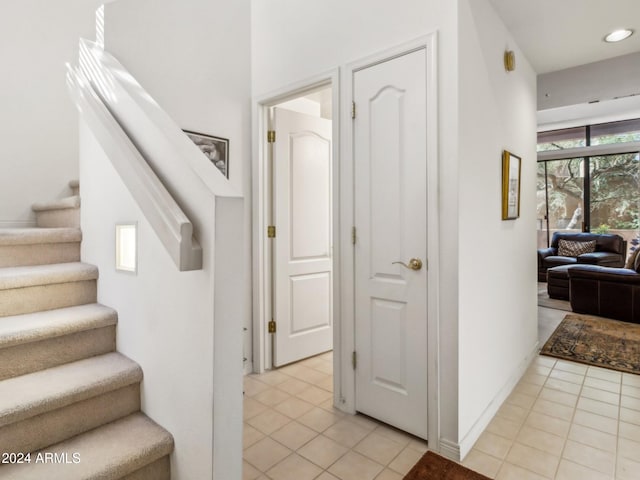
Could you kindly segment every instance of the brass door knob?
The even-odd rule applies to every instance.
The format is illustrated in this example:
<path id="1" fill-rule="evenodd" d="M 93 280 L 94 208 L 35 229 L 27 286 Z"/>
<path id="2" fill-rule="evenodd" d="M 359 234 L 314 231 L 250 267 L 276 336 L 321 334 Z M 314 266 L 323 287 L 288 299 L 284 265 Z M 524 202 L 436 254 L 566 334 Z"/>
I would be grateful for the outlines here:
<path id="1" fill-rule="evenodd" d="M 403 263 L 405 262 L 400 261 L 392 262 L 392 264 L 400 264 L 406 268 L 409 269 L 417 271 L 421 269 L 423 265 L 423 261 L 418 258 L 411 258 L 408 264 Z"/>

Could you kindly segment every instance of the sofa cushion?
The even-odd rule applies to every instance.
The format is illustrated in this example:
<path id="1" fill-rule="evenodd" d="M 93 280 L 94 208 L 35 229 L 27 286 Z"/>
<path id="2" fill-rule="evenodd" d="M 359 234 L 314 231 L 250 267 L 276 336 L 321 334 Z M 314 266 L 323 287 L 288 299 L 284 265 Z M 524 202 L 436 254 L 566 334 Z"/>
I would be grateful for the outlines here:
<path id="1" fill-rule="evenodd" d="M 559 241 L 558 254 L 559 256 L 574 257 L 578 257 L 578 256 L 586 253 L 590 253 L 595 251 L 596 244 L 596 240 L 584 241 L 572 241 L 561 239 Z"/>
<path id="2" fill-rule="evenodd" d="M 600 251 L 594 251 L 596 252 L 582 254 L 577 257 L 577 262 L 581 264 L 590 264 L 606 266 L 621 267 L 622 265 L 621 256 L 615 253 Z"/>
<path id="3" fill-rule="evenodd" d="M 571 280 L 578 278 L 588 279 L 592 281 L 606 281 L 614 283 L 628 283 L 638 285 L 640 285 L 640 276 L 633 270 L 621 268 L 604 267 L 597 265 L 577 265 L 567 271 Z"/>
<path id="4" fill-rule="evenodd" d="M 636 259 L 638 255 L 640 252 L 640 248 L 636 248 L 631 254 L 627 260 L 624 266 L 625 269 L 635 269 L 635 265 Z"/>
<path id="5" fill-rule="evenodd" d="M 544 259 L 545 266 L 548 268 L 551 268 L 564 265 L 574 265 L 577 263 L 577 259 L 574 257 L 559 256 L 555 255 L 553 256 L 549 256 Z"/>
<path id="6" fill-rule="evenodd" d="M 638 254 L 635 259 L 634 262 L 632 269 L 639 273 L 640 273 L 640 254 Z"/>
<path id="7" fill-rule="evenodd" d="M 622 237 L 618 235 L 614 234 L 600 234 L 596 236 L 596 251 L 606 251 L 616 253 L 623 255 L 626 255 L 625 249 L 626 243 Z"/>

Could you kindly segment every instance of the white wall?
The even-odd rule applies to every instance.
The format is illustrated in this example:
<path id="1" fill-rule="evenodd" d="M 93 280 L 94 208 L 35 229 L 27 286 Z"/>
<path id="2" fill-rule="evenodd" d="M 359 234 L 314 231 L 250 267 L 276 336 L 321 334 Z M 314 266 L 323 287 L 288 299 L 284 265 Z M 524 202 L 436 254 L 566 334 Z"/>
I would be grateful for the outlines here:
<path id="1" fill-rule="evenodd" d="M 180 273 L 89 129 L 81 123 L 80 148 L 80 177 L 83 190 L 81 220 L 83 231 L 82 260 L 99 266 L 98 301 L 117 310 L 119 319 L 117 331 L 117 349 L 140 364 L 144 373 L 142 388 L 142 410 L 174 435 L 176 449 L 171 459 L 173 479 L 211 478 L 211 439 L 213 384 L 213 339 L 214 297 L 213 264 L 211 255 L 205 256 L 203 270 Z M 138 274 L 115 272 L 115 225 L 119 222 L 138 222 Z M 211 250 L 214 240 L 210 237 L 200 237 L 203 249 Z"/>
<path id="2" fill-rule="evenodd" d="M 460 136 L 459 141 L 459 350 L 459 430 L 462 455 L 471 447 L 480 432 L 522 373 L 537 343 L 535 199 L 536 178 L 536 81 L 535 73 L 487 0 L 460 0 L 459 101 Z M 501 155 L 503 148 L 522 158 L 520 219 L 501 221 Z M 517 70 L 507 73 L 503 68 L 503 54 L 506 49 L 515 50 Z"/>
<path id="3" fill-rule="evenodd" d="M 321 105 L 317 102 L 303 97 L 299 97 L 282 103 L 275 106 L 278 108 L 284 109 L 316 117 L 320 117 Z"/>
<path id="4" fill-rule="evenodd" d="M 542 131 L 631 119 L 640 117 L 640 53 L 634 53 L 606 60 L 539 75 L 537 79 L 538 85 L 537 103 L 538 107 L 538 131 Z"/>
<path id="5" fill-rule="evenodd" d="M 406 0 L 399 6 L 384 0 L 342 2 L 338 0 L 318 2 L 283 0 L 252 0 L 252 82 L 254 95 L 260 96 L 283 87 L 297 80 L 302 80 L 337 66 L 415 38 L 435 29 L 451 26 L 455 27 L 452 13 L 456 9 L 448 3 L 432 0 Z M 447 49 L 454 47 L 448 42 L 455 41 L 455 36 L 443 29 L 442 41 Z"/>
<path id="6" fill-rule="evenodd" d="M 539 110 L 546 110 L 570 105 L 583 104 L 596 101 L 605 101 L 627 96 L 640 94 L 640 53 L 634 53 L 566 69 L 539 75 L 538 80 L 537 106 Z"/>
<path id="7" fill-rule="evenodd" d="M 414 39 L 434 31 L 438 31 L 439 53 L 439 98 L 440 206 L 443 213 L 440 226 L 441 259 L 429 259 L 441 262 L 440 295 L 441 327 L 441 437 L 454 443 L 457 439 L 457 231 L 457 119 L 458 113 L 456 96 L 457 74 L 457 43 L 456 2 L 432 0 L 406 0 L 401 5 L 384 0 L 328 0 L 321 2 L 293 0 L 252 0 L 252 80 L 254 97 L 268 96 L 272 92 L 338 67 Z M 343 86 L 351 80 L 342 78 Z"/>
<path id="8" fill-rule="evenodd" d="M 75 108 L 68 99 L 65 83 L 65 62 L 74 62 L 77 58 L 79 35 L 93 39 L 95 26 L 95 11 L 98 1 L 84 0 L 61 0 L 54 2 L 43 0 L 26 0 L 17 2 L 0 2 L 0 76 L 2 83 L 0 90 L 0 188 L 2 194 L 0 204 L 0 226 L 33 226 L 36 218 L 31 211 L 31 204 L 37 201 L 47 201 L 70 195 L 67 182 L 78 177 L 78 134 Z"/>
<path id="9" fill-rule="evenodd" d="M 325 88 L 319 91 L 275 105 L 279 108 L 283 108 L 305 114 L 330 120 L 332 119 L 332 88 Z"/>
<path id="10" fill-rule="evenodd" d="M 187 0 L 178 2 L 167 0 L 125 0 L 105 6 L 105 49 L 117 58 L 181 128 L 229 139 L 229 177 L 231 182 L 245 197 L 245 231 L 250 232 L 251 179 L 250 174 L 250 80 L 251 76 L 250 53 L 250 0 L 231 0 L 223 2 L 213 2 L 206 0 Z M 251 254 L 250 235 L 246 235 L 244 250 L 246 257 L 245 303 L 250 306 L 251 298 L 250 276 Z M 247 329 L 244 340 L 249 369 L 251 362 L 251 333 L 250 308 L 241 322 Z"/>
<path id="11" fill-rule="evenodd" d="M 242 353 L 239 344 L 242 327 L 250 323 L 250 238 L 241 233 L 243 225 L 250 225 L 250 212 L 239 199 L 216 200 L 187 166 L 180 170 L 180 157 L 173 163 L 155 126 L 135 119 L 144 111 L 122 99 L 113 110 L 135 122 L 130 129 L 144 152 L 154 155 L 169 190 L 173 191 L 196 226 L 195 234 L 203 249 L 203 271 L 177 272 L 129 194 L 87 132 L 83 132 L 82 172 L 83 194 L 82 222 L 87 232 L 83 246 L 83 258 L 100 266 L 99 298 L 119 311 L 118 349 L 140 363 L 146 376 L 143 385 L 143 410 L 173 434 L 177 445 L 171 460 L 174 480 L 239 478 L 241 466 L 242 384 Z M 114 55 L 180 127 L 230 139 L 230 182 L 248 195 L 250 179 L 246 165 L 249 161 L 250 35 L 249 1 L 210 2 L 202 0 L 170 1 L 131 0 L 108 4 L 105 9 L 105 50 Z M 110 244 L 114 220 L 137 220 L 141 227 L 139 243 L 144 252 L 137 277 L 126 277 L 112 272 Z M 217 224 L 213 223 L 219 213 L 227 216 Z M 220 212 L 219 204 L 231 204 Z M 144 143 L 156 137 L 157 142 Z"/>

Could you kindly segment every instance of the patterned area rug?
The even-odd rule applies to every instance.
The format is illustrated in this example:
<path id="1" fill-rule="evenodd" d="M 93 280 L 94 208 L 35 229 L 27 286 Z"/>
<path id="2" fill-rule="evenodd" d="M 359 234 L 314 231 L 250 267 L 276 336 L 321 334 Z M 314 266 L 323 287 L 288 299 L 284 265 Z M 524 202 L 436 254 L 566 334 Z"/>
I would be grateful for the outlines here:
<path id="1" fill-rule="evenodd" d="M 626 322 L 586 315 L 567 314 L 541 350 L 541 354 L 587 364 L 640 375 L 640 325 Z"/>
<path id="2" fill-rule="evenodd" d="M 489 480 L 487 476 L 482 475 L 434 453 L 429 450 L 418 462 L 404 478 L 404 480 Z"/>

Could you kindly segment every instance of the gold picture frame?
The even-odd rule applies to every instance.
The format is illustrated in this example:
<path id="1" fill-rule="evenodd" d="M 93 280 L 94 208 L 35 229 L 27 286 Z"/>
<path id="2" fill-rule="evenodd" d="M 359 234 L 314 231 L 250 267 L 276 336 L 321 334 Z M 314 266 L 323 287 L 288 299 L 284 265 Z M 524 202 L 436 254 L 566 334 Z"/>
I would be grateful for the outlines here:
<path id="1" fill-rule="evenodd" d="M 502 156 L 502 220 L 508 220 L 517 219 L 520 214 L 520 196 L 521 158 L 504 149 Z"/>

